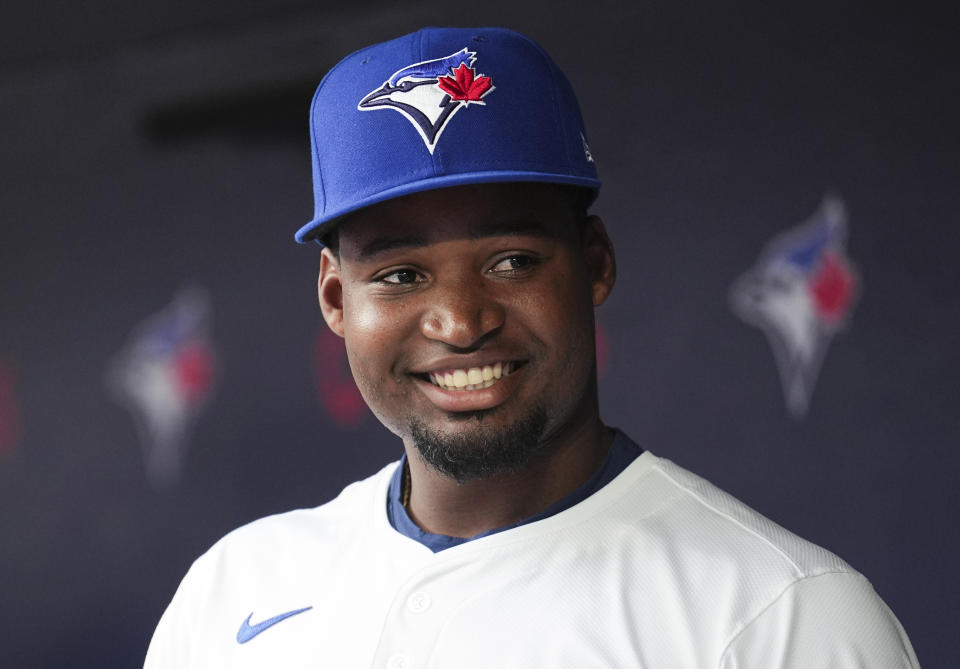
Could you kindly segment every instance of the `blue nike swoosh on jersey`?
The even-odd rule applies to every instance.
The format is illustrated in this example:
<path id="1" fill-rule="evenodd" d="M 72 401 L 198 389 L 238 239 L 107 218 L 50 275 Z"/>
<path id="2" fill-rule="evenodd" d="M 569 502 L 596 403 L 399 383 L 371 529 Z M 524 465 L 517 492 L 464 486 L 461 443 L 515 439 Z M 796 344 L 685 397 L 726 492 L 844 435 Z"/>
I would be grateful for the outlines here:
<path id="1" fill-rule="evenodd" d="M 249 624 L 253 614 L 252 611 L 249 616 L 242 623 L 237 633 L 236 639 L 239 644 L 243 644 L 249 641 L 262 632 L 274 625 L 286 619 L 312 609 L 312 605 L 304 608 L 289 611 L 267 619 L 253 625 Z"/>

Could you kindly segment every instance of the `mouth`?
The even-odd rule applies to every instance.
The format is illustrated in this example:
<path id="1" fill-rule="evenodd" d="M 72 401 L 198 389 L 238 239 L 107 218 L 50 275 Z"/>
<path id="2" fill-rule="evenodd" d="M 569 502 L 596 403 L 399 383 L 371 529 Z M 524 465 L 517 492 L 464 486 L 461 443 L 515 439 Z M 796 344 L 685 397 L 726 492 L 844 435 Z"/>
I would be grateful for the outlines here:
<path id="1" fill-rule="evenodd" d="M 451 391 L 471 391 L 489 388 L 508 376 L 524 365 L 524 361 L 507 361 L 476 367 L 442 370 L 420 374 L 420 378 L 444 390 Z"/>

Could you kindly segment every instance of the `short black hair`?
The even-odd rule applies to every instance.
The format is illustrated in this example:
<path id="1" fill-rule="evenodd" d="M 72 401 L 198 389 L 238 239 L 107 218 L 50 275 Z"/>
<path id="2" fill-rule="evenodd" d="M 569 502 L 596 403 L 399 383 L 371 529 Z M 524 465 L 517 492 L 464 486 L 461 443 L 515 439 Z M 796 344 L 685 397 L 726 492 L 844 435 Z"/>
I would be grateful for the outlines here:
<path id="1" fill-rule="evenodd" d="M 589 208 L 595 200 L 597 195 L 597 191 L 589 188 L 577 186 L 561 185 L 560 189 L 566 193 L 570 199 L 574 214 L 578 220 L 587 218 Z"/>
<path id="2" fill-rule="evenodd" d="M 335 257 L 339 258 L 339 233 L 338 235 L 339 225 L 334 225 L 330 231 L 325 235 L 319 237 L 320 242 L 326 247 L 331 250 Z"/>
<path id="3" fill-rule="evenodd" d="M 590 206 L 596 198 L 596 191 L 585 187 L 560 184 L 556 187 L 568 198 L 581 236 L 586 226 L 586 222 L 589 215 L 588 211 Z M 331 229 L 325 234 L 319 237 L 320 242 L 332 251 L 335 257 L 339 259 L 339 224 L 349 216 L 349 213 L 332 225 Z"/>

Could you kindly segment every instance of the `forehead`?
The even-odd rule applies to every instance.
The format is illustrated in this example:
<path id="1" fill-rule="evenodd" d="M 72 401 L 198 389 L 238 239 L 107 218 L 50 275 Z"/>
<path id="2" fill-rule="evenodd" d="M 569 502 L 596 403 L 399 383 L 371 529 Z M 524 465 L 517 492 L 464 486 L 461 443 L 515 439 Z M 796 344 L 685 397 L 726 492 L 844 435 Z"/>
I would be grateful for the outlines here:
<path id="1" fill-rule="evenodd" d="M 456 239 L 480 239 L 499 235 L 569 236 L 574 218 L 574 196 L 565 188 L 550 184 L 528 183 L 500 183 L 460 186 L 417 193 L 373 205 L 348 216 L 338 227 L 340 255 L 362 259 L 383 251 L 403 246 L 423 246 Z"/>

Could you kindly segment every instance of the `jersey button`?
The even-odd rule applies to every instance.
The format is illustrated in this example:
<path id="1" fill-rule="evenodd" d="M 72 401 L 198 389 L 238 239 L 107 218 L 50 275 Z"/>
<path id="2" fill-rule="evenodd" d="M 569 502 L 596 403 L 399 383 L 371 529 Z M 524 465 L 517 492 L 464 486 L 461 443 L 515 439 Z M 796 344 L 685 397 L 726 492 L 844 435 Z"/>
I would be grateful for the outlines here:
<path id="1" fill-rule="evenodd" d="M 388 658 L 387 663 L 387 669 L 412 669 L 412 664 L 409 656 L 403 653 L 395 653 Z"/>
<path id="2" fill-rule="evenodd" d="M 407 605 L 409 610 L 414 613 L 421 613 L 425 611 L 430 607 L 431 599 L 427 593 L 420 591 L 414 593 L 408 598 Z"/>

